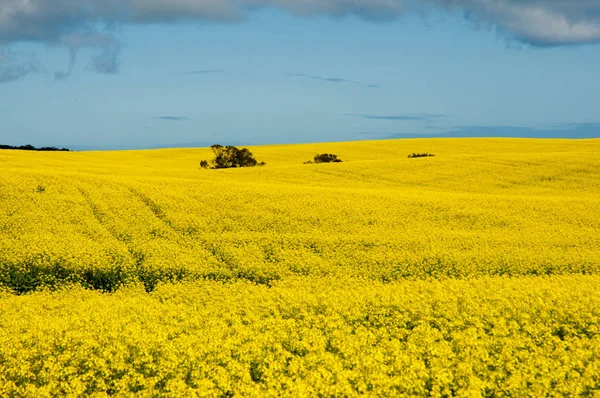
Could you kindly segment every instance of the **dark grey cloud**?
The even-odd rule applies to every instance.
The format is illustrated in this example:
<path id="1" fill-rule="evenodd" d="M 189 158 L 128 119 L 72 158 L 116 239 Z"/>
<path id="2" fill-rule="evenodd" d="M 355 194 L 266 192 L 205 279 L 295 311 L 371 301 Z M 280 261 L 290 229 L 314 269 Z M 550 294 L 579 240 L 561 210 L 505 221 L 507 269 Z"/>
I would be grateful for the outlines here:
<path id="1" fill-rule="evenodd" d="M 185 121 L 190 120 L 190 118 L 185 116 L 158 116 L 152 118 L 158 120 L 175 121 Z"/>
<path id="2" fill-rule="evenodd" d="M 251 10 L 263 8 L 278 8 L 300 16 L 327 15 L 337 17 L 352 15 L 375 21 L 394 19 L 408 12 L 425 13 L 429 10 L 444 10 L 451 13 L 460 13 L 477 25 L 493 27 L 523 42 L 539 46 L 595 43 L 600 41 L 600 1 L 594 0 L 195 0 L 1 0 L 0 5 L 0 42 L 28 41 L 47 42 L 59 42 L 64 36 L 100 25 L 171 23 L 198 21 L 232 22 L 246 18 Z"/>
<path id="3" fill-rule="evenodd" d="M 222 73 L 226 72 L 226 70 L 220 69 L 215 69 L 213 70 L 199 70 L 188 72 L 188 74 L 209 74 Z"/>
<path id="4" fill-rule="evenodd" d="M 404 0 L 1 0 L 0 5 L 0 41 L 58 41 L 66 34 L 77 32 L 82 28 L 98 25 L 166 23 L 201 21 L 233 22 L 245 19 L 250 11 L 262 8 L 278 8 L 300 16 L 323 15 L 341 16 L 354 15 L 373 20 L 385 20 L 400 15 L 404 8 Z"/>
<path id="5" fill-rule="evenodd" d="M 390 115 L 384 115 L 362 114 L 345 114 L 345 116 L 350 116 L 357 117 L 365 119 L 380 120 L 407 121 L 429 121 L 445 117 L 445 115 L 437 114 L 412 114 Z"/>
<path id="6" fill-rule="evenodd" d="M 118 57 L 121 50 L 122 44 L 113 34 L 103 33 L 85 32 L 87 33 L 73 33 L 66 36 L 61 39 L 61 44 L 68 48 L 70 56 L 69 64 L 67 70 L 59 71 L 54 74 L 55 79 L 59 80 L 63 80 L 67 78 L 71 75 L 77 59 L 78 53 L 85 48 L 95 49 L 99 52 L 92 57 L 91 61 L 86 69 L 94 72 L 108 74 L 113 74 L 117 73 L 119 68 Z"/>
<path id="7" fill-rule="evenodd" d="M 275 8 L 300 16 L 326 15 L 334 17 L 353 16 L 374 21 L 392 20 L 410 12 L 422 14 L 444 12 L 463 16 L 477 27 L 489 27 L 515 40 L 535 46 L 550 46 L 573 45 L 600 42 L 600 0 L 595 0 L 0 0 L 0 45 L 24 41 L 64 45 L 70 50 L 71 61 L 67 69 L 56 74 L 56 78 L 65 78 L 71 73 L 79 48 L 95 48 L 97 52 L 87 69 L 102 73 L 117 73 L 121 43 L 112 35 L 99 32 L 110 32 L 113 26 L 132 24 L 159 24 L 207 21 L 226 23 L 239 21 L 249 17 L 251 11 L 263 8 Z M 358 83 L 344 78 L 305 75 L 304 78 L 312 78 L 334 83 Z M 10 76 L 23 74 L 18 71 L 11 71 Z"/>
<path id="8" fill-rule="evenodd" d="M 122 45 L 120 41 L 113 36 L 107 35 L 103 35 L 101 36 L 97 36 L 95 40 L 85 42 L 85 46 L 99 49 L 100 51 L 97 55 L 93 56 L 87 69 L 98 73 L 111 74 L 116 74 L 119 70 L 119 64 L 118 57 L 120 53 Z"/>
<path id="9" fill-rule="evenodd" d="M 488 126 L 460 126 L 448 130 L 439 129 L 440 133 L 430 134 L 397 134 L 387 137 L 392 138 L 447 137 L 452 138 L 485 137 L 526 138 L 600 138 L 600 122 L 596 123 L 566 123 L 547 126 L 537 128 L 533 127 L 504 125 Z"/>
<path id="10" fill-rule="evenodd" d="M 41 67 L 34 55 L 30 55 L 24 54 L 7 49 L 0 48 L 0 84 L 18 80 L 32 73 L 41 72 Z"/>

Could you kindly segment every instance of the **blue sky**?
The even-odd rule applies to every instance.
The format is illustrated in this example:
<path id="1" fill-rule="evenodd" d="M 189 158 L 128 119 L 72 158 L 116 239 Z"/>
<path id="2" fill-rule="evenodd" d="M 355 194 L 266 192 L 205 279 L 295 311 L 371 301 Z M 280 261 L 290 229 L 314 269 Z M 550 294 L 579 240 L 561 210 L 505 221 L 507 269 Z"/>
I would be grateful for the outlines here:
<path id="1" fill-rule="evenodd" d="M 113 0 L 95 0 L 95 5 L 105 2 L 107 9 L 89 8 L 74 14 L 69 0 L 55 0 L 52 12 L 40 5 L 36 13 L 14 12 L 24 0 L 6 0 L 8 5 L 0 5 L 0 143 L 66 146 L 76 148 L 132 148 L 224 144 L 254 144 L 368 139 L 445 134 L 449 136 L 554 136 L 577 137 L 600 136 L 599 94 L 600 42 L 600 7 L 585 0 L 575 0 L 567 10 L 559 0 L 547 0 L 529 20 L 522 20 L 532 6 L 526 0 L 495 0 L 498 8 L 481 10 L 490 1 L 464 0 L 462 7 L 449 8 L 443 0 L 424 0 L 429 6 L 412 11 L 396 0 L 265 1 L 257 0 L 151 1 L 153 9 L 138 9 L 134 0 L 128 13 L 112 9 Z M 556 22 L 568 21 L 567 29 Z M 538 18 L 546 13 L 555 19 Z"/>

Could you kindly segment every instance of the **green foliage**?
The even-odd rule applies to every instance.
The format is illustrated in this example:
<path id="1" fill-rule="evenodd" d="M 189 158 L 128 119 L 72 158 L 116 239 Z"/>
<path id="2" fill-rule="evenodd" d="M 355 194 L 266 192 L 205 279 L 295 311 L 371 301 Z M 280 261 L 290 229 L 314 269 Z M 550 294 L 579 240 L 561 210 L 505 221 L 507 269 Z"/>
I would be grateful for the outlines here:
<path id="1" fill-rule="evenodd" d="M 318 163 L 338 163 L 343 161 L 336 156 L 338 155 L 332 154 L 324 153 L 322 154 L 318 154 L 314 156 L 314 161 L 309 161 L 305 162 L 305 164 Z"/>
<path id="2" fill-rule="evenodd" d="M 413 153 L 408 155 L 408 158 L 413 158 L 428 157 L 432 157 L 436 156 L 434 154 L 426 153 Z"/>
<path id="3" fill-rule="evenodd" d="M 33 257 L 22 263 L 0 263 L 0 286 L 4 287 L 17 294 L 22 294 L 44 289 L 56 289 L 70 285 L 79 285 L 91 289 L 106 292 L 113 292 L 128 282 L 136 280 L 132 274 L 126 270 L 122 264 L 116 258 L 113 267 L 77 267 L 60 259 L 52 261 L 39 257 Z"/>
<path id="4" fill-rule="evenodd" d="M 247 167 L 262 166 L 266 164 L 265 162 L 258 162 L 247 148 L 240 149 L 234 146 L 224 146 L 217 144 L 211 146 L 215 157 L 210 163 L 213 166 L 209 166 L 209 162 L 205 160 L 201 161 L 200 166 L 203 168 L 219 169 L 228 168 Z"/>

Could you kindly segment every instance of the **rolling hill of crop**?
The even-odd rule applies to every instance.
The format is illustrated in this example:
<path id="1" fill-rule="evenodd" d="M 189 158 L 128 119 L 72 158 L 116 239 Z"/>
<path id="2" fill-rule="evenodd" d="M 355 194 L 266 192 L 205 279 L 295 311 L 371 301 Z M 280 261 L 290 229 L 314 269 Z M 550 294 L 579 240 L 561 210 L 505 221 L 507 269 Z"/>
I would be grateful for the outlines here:
<path id="1" fill-rule="evenodd" d="M 200 169 L 200 161 L 211 157 L 210 149 L 85 152 L 54 152 L 0 151 L 0 385 L 0 395 L 87 395 L 96 393 L 229 396 L 233 395 L 348 396 L 363 393 L 406 396 L 591 394 L 600 390 L 600 140 L 469 139 L 396 140 L 250 147 L 263 167 L 214 170 Z M 343 163 L 303 164 L 323 152 L 337 154 Z M 432 157 L 407 158 L 412 152 L 436 154 Z"/>

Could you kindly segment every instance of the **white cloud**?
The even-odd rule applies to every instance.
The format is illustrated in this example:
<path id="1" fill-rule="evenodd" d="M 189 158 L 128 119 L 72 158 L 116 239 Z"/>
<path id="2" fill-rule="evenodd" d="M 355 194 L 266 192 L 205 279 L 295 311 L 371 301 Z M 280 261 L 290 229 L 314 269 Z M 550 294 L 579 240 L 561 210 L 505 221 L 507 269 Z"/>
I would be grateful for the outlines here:
<path id="1" fill-rule="evenodd" d="M 522 40 L 533 44 L 544 45 L 562 45 L 593 42 L 600 40 L 600 23 L 592 18 L 581 19 L 569 18 L 568 14 L 563 13 L 550 9 L 546 9 L 539 6 L 514 6 L 499 10 L 498 14 L 501 18 L 500 20 L 506 30 Z"/>
<path id="2" fill-rule="evenodd" d="M 593 0 L 441 0 L 423 0 L 421 2 L 451 10 L 460 10 L 467 13 L 477 22 L 495 26 L 510 36 L 529 44 L 547 46 L 578 44 L 600 42 L 600 1 Z"/>

